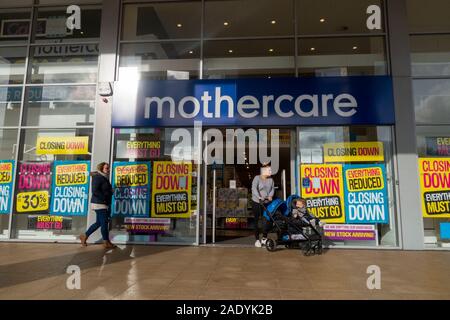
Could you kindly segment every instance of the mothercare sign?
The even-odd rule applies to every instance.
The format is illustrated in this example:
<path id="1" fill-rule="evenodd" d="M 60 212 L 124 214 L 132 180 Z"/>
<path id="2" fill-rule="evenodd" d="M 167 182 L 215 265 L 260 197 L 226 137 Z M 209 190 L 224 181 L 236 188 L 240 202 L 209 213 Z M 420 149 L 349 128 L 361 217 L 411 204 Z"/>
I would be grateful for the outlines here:
<path id="1" fill-rule="evenodd" d="M 264 125 L 334 125 L 369 124 L 390 125 L 394 123 L 392 84 L 391 78 L 386 76 L 373 76 L 369 77 L 330 77 L 308 78 L 256 79 L 217 80 L 192 80 L 140 81 L 138 86 L 125 81 L 115 82 L 112 125 L 116 127 L 155 126 L 192 126 L 195 119 L 211 125 L 259 126 Z"/>

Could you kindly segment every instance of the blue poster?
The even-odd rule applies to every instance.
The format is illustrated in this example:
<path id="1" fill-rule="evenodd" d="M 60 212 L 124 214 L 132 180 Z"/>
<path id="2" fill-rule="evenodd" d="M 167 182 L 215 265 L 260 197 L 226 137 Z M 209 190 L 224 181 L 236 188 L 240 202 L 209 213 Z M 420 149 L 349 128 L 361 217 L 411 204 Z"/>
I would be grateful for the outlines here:
<path id="1" fill-rule="evenodd" d="M 448 222 L 444 222 L 440 223 L 440 236 L 441 240 L 449 240 L 450 238 L 450 223 Z"/>
<path id="2" fill-rule="evenodd" d="M 344 182 L 346 222 L 354 224 L 372 224 L 376 223 L 385 224 L 389 224 L 389 211 L 387 191 L 386 172 L 384 164 L 359 164 L 357 165 L 344 165 Z"/>
<path id="3" fill-rule="evenodd" d="M 150 204 L 151 192 L 150 188 L 151 166 L 151 162 L 115 162 L 113 165 L 112 183 L 114 190 L 111 211 L 113 216 L 136 217 L 150 217 Z"/>
<path id="4" fill-rule="evenodd" d="M 53 171 L 52 192 L 50 214 L 61 216 L 86 216 L 89 209 L 88 199 L 89 191 L 89 181 L 90 161 L 54 161 Z"/>
<path id="5" fill-rule="evenodd" d="M 14 167 L 14 161 L 10 160 L 0 160 L 0 214 L 9 214 L 10 212 L 12 200 L 12 187 Z"/>

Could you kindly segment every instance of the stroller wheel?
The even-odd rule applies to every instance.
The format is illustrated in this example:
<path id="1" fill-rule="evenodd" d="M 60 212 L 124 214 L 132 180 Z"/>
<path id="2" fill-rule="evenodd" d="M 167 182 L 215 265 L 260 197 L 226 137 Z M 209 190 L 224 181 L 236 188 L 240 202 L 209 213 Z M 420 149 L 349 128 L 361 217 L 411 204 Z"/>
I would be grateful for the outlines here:
<path id="1" fill-rule="evenodd" d="M 306 256 L 310 256 L 314 251 L 314 249 L 312 245 L 308 242 L 303 250 L 303 254 Z"/>
<path id="2" fill-rule="evenodd" d="M 316 253 L 320 255 L 323 253 L 323 248 L 322 243 L 320 240 L 316 246 Z"/>
<path id="3" fill-rule="evenodd" d="M 267 239 L 266 244 L 266 249 L 271 252 L 274 251 L 275 251 L 276 247 L 275 241 L 272 239 Z"/>

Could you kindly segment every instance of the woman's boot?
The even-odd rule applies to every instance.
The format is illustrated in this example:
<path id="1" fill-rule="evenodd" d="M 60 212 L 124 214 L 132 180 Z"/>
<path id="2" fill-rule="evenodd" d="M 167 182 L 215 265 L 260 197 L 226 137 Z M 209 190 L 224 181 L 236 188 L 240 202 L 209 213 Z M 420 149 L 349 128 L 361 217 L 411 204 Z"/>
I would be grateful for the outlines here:
<path id="1" fill-rule="evenodd" d="M 117 247 L 108 240 L 104 240 L 103 243 L 105 249 L 113 249 Z"/>
<path id="2" fill-rule="evenodd" d="M 82 234 L 78 237 L 80 237 L 80 239 L 82 246 L 86 247 L 87 245 L 87 238 L 86 234 Z"/>

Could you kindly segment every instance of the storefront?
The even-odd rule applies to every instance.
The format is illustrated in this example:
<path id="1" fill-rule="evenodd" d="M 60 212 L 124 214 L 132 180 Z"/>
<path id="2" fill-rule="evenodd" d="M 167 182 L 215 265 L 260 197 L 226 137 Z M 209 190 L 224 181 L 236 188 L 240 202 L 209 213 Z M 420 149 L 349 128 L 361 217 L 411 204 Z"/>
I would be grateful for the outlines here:
<path id="1" fill-rule="evenodd" d="M 144 165 L 150 169 L 143 170 L 152 181 L 141 180 L 147 191 L 147 199 L 122 196 L 113 210 L 116 240 L 147 242 L 151 239 L 158 242 L 183 241 L 200 243 L 250 244 L 254 242 L 253 230 L 255 225 L 250 206 L 251 181 L 259 173 L 260 163 L 271 162 L 278 197 L 284 199 L 292 193 L 306 197 L 311 210 L 327 224 L 326 231 L 330 245 L 397 247 L 395 197 L 392 183 L 394 179 L 392 126 L 395 122 L 391 78 L 384 76 L 298 79 L 294 78 L 229 80 L 140 81 L 136 83 L 121 81 L 115 82 L 112 121 L 114 133 L 113 163 L 122 168 Z M 144 223 L 160 225 L 166 223 L 166 233 L 129 232 L 127 221 L 140 221 L 130 228 L 152 229 Z M 166 167 L 185 166 L 189 169 L 179 176 L 167 173 Z M 131 179 L 119 196 L 131 194 L 131 189 L 136 187 Z M 145 203 L 137 210 L 124 210 L 142 199 Z M 172 185 L 178 185 L 177 177 L 189 180 L 177 190 Z M 181 192 L 187 192 L 187 197 L 176 198 Z M 119 173 L 113 164 L 113 177 Z"/>
<path id="2" fill-rule="evenodd" d="M 450 236 L 450 192 L 448 66 L 450 24 L 442 12 L 448 12 L 448 3 L 441 0 L 426 8 L 416 0 L 345 0 L 338 5 L 332 0 L 134 1 L 77 1 L 82 14 L 82 28 L 70 30 L 65 23 L 71 1 L 26 0 L 0 5 L 0 240 L 74 242 L 95 217 L 89 209 L 90 175 L 100 161 L 111 162 L 111 180 L 115 186 L 111 239 L 117 243 L 201 245 L 205 244 L 252 245 L 255 222 L 251 214 L 249 197 L 252 180 L 264 161 L 272 164 L 277 197 L 284 199 L 292 193 L 306 198 L 311 211 L 327 223 L 325 233 L 331 247 L 423 249 L 447 249 Z M 423 9 L 432 19 L 423 18 Z"/>

